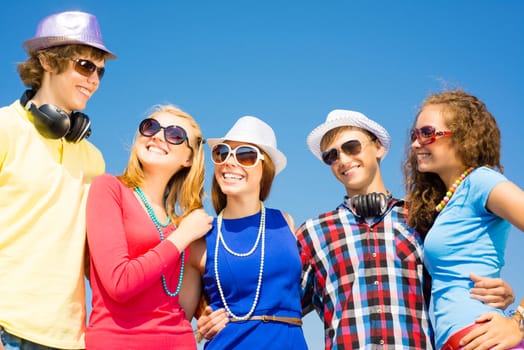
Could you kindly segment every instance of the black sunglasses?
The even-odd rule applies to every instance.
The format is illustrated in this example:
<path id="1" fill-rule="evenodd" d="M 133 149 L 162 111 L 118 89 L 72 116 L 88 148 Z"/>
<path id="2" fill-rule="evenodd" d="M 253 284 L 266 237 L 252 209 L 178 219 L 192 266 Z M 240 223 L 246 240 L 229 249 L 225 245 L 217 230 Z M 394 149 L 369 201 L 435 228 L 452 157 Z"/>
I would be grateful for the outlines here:
<path id="1" fill-rule="evenodd" d="M 264 161 L 264 157 L 261 153 L 259 149 L 253 146 L 249 145 L 241 145 L 232 150 L 229 144 L 224 143 L 220 143 L 215 145 L 212 149 L 211 153 L 212 157 L 211 158 L 214 164 L 220 165 L 226 162 L 228 158 L 232 155 L 237 164 L 243 167 L 248 168 L 255 167 L 258 163 L 259 159 Z"/>
<path id="2" fill-rule="evenodd" d="M 75 71 L 82 75 L 86 77 L 89 77 L 96 71 L 98 75 L 98 79 L 101 80 L 104 75 L 105 71 L 105 67 L 99 67 L 94 63 L 91 61 L 86 59 L 76 58 L 71 58 L 71 59 L 74 63 L 74 67 Z"/>
<path id="3" fill-rule="evenodd" d="M 428 145 L 436 141 L 437 137 L 447 137 L 452 135 L 452 131 L 438 131 L 432 126 L 424 126 L 418 129 L 414 127 L 411 131 L 411 140 L 412 144 L 416 139 L 421 146 Z"/>
<path id="4" fill-rule="evenodd" d="M 164 138 L 167 142 L 176 145 L 178 145 L 186 141 L 188 146 L 192 151 L 192 147 L 190 146 L 186 131 L 181 126 L 175 126 L 171 125 L 166 127 L 161 126 L 159 122 L 155 119 L 151 118 L 147 118 L 142 121 L 139 126 L 139 130 L 140 134 L 146 137 L 151 137 L 158 133 L 162 128 L 164 131 Z"/>
<path id="5" fill-rule="evenodd" d="M 362 143 L 358 140 L 350 140 L 343 143 L 339 148 L 347 155 L 358 155 L 362 150 Z M 333 148 L 322 153 L 322 158 L 325 163 L 330 166 L 339 159 L 339 149 Z"/>

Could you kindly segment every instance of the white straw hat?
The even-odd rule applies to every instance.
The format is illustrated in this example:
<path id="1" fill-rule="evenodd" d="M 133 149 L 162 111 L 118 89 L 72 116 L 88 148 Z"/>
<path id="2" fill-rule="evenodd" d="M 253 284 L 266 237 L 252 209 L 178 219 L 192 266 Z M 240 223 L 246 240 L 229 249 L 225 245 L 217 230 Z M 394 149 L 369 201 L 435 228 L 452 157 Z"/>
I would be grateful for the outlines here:
<path id="1" fill-rule="evenodd" d="M 377 137 L 385 150 L 382 160 L 385 157 L 389 150 L 391 142 L 390 136 L 386 129 L 376 122 L 368 118 L 363 114 L 359 112 L 347 110 L 335 109 L 328 114 L 325 122 L 317 127 L 308 135 L 307 140 L 308 147 L 315 156 L 322 161 L 322 151 L 320 145 L 323 136 L 329 131 L 338 127 L 345 126 L 354 126 L 368 131 Z"/>
<path id="2" fill-rule="evenodd" d="M 233 126 L 223 138 L 212 138 L 205 140 L 211 149 L 217 144 L 226 141 L 246 142 L 258 146 L 268 154 L 275 166 L 276 175 L 277 174 L 284 169 L 287 163 L 286 157 L 282 152 L 277 149 L 277 142 L 275 134 L 273 130 L 268 124 L 256 117 L 250 116 L 244 116 L 239 118 Z"/>

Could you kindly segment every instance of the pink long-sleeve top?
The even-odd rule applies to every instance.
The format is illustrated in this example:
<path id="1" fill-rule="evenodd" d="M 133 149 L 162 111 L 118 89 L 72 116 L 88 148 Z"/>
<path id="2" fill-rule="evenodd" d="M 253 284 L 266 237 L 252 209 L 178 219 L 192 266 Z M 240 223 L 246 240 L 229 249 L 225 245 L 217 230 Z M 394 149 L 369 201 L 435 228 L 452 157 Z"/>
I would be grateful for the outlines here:
<path id="1" fill-rule="evenodd" d="M 174 292 L 178 285 L 181 263 L 181 253 L 173 243 L 167 240 L 161 241 L 158 229 L 130 188 L 126 187 L 114 176 L 106 174 L 95 178 L 91 186 L 87 202 L 87 234 L 90 256 L 90 279 L 92 291 L 92 309 L 86 333 L 86 349 L 197 349 L 191 325 L 178 301 L 178 297 L 167 296 L 162 286 L 161 275 L 165 275 L 169 291 Z M 165 237 L 174 232 L 174 226 L 170 224 L 162 229 Z"/>

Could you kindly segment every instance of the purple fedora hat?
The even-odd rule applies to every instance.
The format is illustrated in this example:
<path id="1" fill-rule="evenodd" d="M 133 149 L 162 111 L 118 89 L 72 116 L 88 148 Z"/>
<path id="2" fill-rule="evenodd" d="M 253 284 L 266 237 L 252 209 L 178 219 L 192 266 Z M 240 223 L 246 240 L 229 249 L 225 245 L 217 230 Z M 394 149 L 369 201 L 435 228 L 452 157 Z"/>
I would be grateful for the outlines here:
<path id="1" fill-rule="evenodd" d="M 96 17 L 88 13 L 77 11 L 68 11 L 54 14 L 42 19 L 39 23 L 34 37 L 25 41 L 23 44 L 24 49 L 29 53 L 34 51 L 62 45 L 79 44 L 90 46 L 101 50 L 110 54 L 113 58 L 117 56 L 106 48 L 103 42 L 101 32 Z"/>

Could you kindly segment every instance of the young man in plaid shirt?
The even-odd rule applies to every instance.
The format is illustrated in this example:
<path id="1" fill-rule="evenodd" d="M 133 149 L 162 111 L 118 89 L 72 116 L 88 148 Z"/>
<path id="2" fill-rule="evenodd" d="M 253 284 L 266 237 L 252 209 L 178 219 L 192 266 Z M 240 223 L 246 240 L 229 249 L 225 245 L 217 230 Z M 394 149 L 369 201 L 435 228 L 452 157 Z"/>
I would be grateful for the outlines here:
<path id="1" fill-rule="evenodd" d="M 382 126 L 358 112 L 343 110 L 334 110 L 328 114 L 326 121 L 311 132 L 307 139 L 308 146 L 312 153 L 330 167 L 335 177 L 344 185 L 346 192 L 343 203 L 334 210 L 308 220 L 297 229 L 297 238 L 303 266 L 302 284 L 303 294 L 302 299 L 303 307 L 306 312 L 314 308 L 325 325 L 325 349 L 432 349 L 432 333 L 425 301 L 422 238 L 417 232 L 407 226 L 406 219 L 407 211 L 403 200 L 393 198 L 385 188 L 380 169 L 380 162 L 386 155 L 390 146 L 390 136 Z M 504 301 L 507 290 L 512 295 L 511 288 L 499 280 L 479 279 L 484 286 L 498 288 L 503 291 L 497 303 L 512 302 L 512 297 Z M 485 292 L 493 294 L 497 291 L 492 289 Z"/>

